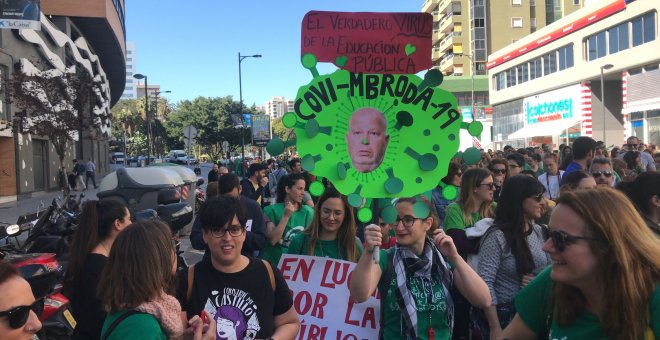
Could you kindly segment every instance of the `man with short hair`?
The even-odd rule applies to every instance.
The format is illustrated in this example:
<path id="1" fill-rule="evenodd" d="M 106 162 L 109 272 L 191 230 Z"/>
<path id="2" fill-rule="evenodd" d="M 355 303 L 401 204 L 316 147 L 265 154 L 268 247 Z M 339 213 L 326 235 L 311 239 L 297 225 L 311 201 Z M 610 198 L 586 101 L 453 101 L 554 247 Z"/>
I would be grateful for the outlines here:
<path id="1" fill-rule="evenodd" d="M 568 165 L 562 177 L 562 186 L 564 183 L 564 178 L 566 178 L 566 175 L 572 172 L 580 170 L 586 170 L 594 156 L 594 152 L 597 145 L 596 141 L 590 137 L 582 136 L 575 139 L 572 146 L 573 157 L 573 161 Z"/>
<path id="2" fill-rule="evenodd" d="M 218 171 L 219 171 L 219 167 L 218 165 L 214 163 L 213 166 L 212 170 L 208 173 L 208 183 L 210 183 L 218 180 L 219 176 Z"/>
<path id="3" fill-rule="evenodd" d="M 241 195 L 241 187 L 238 178 L 235 174 L 228 174 L 218 178 L 218 189 L 220 196 L 225 196 L 234 198 L 239 200 L 240 204 L 247 210 L 248 219 L 246 224 L 247 236 L 240 253 L 247 256 L 256 257 L 265 245 L 266 239 L 264 214 L 258 203 L 245 196 Z M 198 214 L 193 224 L 190 236 L 191 244 L 193 248 L 199 250 L 208 250 L 207 244 L 204 242 L 202 233 L 203 227 Z M 208 257 L 208 251 L 204 254 Z"/>
<path id="4" fill-rule="evenodd" d="M 76 177 L 76 186 L 82 188 L 83 192 L 87 188 L 84 180 L 84 176 L 86 172 L 85 166 L 80 162 L 76 159 L 75 160 L 74 170 Z"/>
<path id="5" fill-rule="evenodd" d="M 90 158 L 86 164 L 85 166 L 86 172 L 85 186 L 88 186 L 89 180 L 91 179 L 95 189 L 98 188 L 98 187 L 95 181 L 95 170 L 96 168 L 94 163 L 92 159 Z"/>
<path id="6" fill-rule="evenodd" d="M 525 159 L 523 155 L 519 153 L 510 153 L 506 158 L 509 170 L 509 177 L 511 177 L 515 176 L 519 174 L 524 170 L 525 160 Z"/>
<path id="7" fill-rule="evenodd" d="M 228 168 L 225 166 L 219 166 L 218 169 L 218 177 L 222 177 L 224 175 L 228 174 L 229 172 Z"/>
<path id="8" fill-rule="evenodd" d="M 248 178 L 244 178 L 241 182 L 242 191 L 241 195 L 247 196 L 247 197 L 256 201 L 259 205 L 263 206 L 264 202 L 264 196 L 265 188 L 268 183 L 268 178 L 266 175 L 266 166 L 260 163 L 254 163 L 249 166 L 248 171 Z"/>
<path id="9" fill-rule="evenodd" d="M 639 139 L 635 136 L 631 136 L 627 138 L 627 144 L 623 146 L 624 152 L 620 152 L 617 156 L 618 159 L 623 159 L 626 152 L 631 151 L 636 151 L 640 143 Z M 657 169 L 654 162 L 653 157 L 649 154 L 645 152 L 640 152 L 640 154 L 643 171 L 656 171 Z"/>
<path id="10" fill-rule="evenodd" d="M 387 121 L 383 113 L 373 108 L 366 107 L 360 109 L 353 113 L 349 121 L 348 130 L 346 134 L 346 142 L 349 155 L 353 168 L 357 171 L 363 173 L 371 172 L 380 166 L 383 160 L 390 138 L 387 132 Z"/>
<path id="11" fill-rule="evenodd" d="M 615 183 L 615 178 L 614 173 L 612 169 L 612 165 L 611 160 L 605 157 L 599 156 L 593 159 L 591 163 L 590 172 L 593 176 L 598 186 L 605 186 L 614 187 Z"/>

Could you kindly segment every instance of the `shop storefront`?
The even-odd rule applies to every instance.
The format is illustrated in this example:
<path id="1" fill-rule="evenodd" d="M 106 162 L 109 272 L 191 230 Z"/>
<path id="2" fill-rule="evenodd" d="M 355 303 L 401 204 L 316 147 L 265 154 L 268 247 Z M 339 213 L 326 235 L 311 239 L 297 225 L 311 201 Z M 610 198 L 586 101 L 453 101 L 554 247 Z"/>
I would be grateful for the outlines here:
<path id="1" fill-rule="evenodd" d="M 560 144 L 570 142 L 573 137 L 590 133 L 591 125 L 590 93 L 585 92 L 585 86 L 578 84 L 529 97 L 522 98 L 522 112 L 523 126 L 506 137 L 506 141 L 518 141 L 518 145 Z"/>
<path id="2" fill-rule="evenodd" d="M 646 143 L 660 145 L 660 88 L 658 85 L 660 82 L 660 71 L 657 64 L 654 64 L 632 72 L 626 76 L 625 100 L 623 111 L 625 119 L 625 130 L 626 136 L 635 136 Z"/>

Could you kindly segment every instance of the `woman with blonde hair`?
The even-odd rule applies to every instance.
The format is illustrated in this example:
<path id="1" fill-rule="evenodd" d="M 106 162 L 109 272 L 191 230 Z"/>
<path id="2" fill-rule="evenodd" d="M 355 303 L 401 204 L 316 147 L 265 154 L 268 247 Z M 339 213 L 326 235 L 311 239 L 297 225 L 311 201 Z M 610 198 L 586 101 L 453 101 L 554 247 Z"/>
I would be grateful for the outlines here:
<path id="1" fill-rule="evenodd" d="M 517 314 L 502 336 L 511 339 L 533 339 L 548 334 L 554 339 L 626 339 L 635 340 L 660 336 L 660 291 L 656 288 L 660 280 L 660 241 L 645 224 L 633 205 L 622 193 L 610 188 L 605 187 L 568 192 L 562 194 L 552 215 L 543 248 L 550 256 L 553 263 L 520 291 L 515 300 Z"/>
<path id="2" fill-rule="evenodd" d="M 291 240 L 287 253 L 314 256 L 326 257 L 354 262 L 358 260 L 363 250 L 362 246 L 356 237 L 356 226 L 353 211 L 345 196 L 340 194 L 335 188 L 329 186 L 320 197 L 314 209 L 314 215 L 311 224 L 301 233 L 295 235 Z"/>

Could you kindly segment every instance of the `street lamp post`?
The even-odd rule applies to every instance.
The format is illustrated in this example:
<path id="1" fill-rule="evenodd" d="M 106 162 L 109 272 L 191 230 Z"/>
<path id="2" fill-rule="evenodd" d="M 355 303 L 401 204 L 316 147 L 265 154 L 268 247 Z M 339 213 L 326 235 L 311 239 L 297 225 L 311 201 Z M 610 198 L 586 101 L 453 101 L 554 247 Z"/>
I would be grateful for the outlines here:
<path id="1" fill-rule="evenodd" d="M 473 120 L 477 119 L 476 118 L 475 109 L 475 90 L 474 73 L 475 73 L 473 56 L 470 54 L 462 54 L 470 60 L 471 82 L 471 112 Z"/>
<path id="2" fill-rule="evenodd" d="M 155 102 L 155 117 L 156 119 L 159 117 L 158 112 L 158 98 L 161 93 L 171 93 L 170 89 L 166 91 L 156 91 L 154 92 Z M 156 131 L 156 135 L 155 140 L 158 141 L 158 131 Z M 155 150 L 153 151 L 158 152 L 157 147 L 154 147 Z M 156 155 L 153 156 L 156 158 Z M 162 143 L 162 139 L 161 137 L 161 141 Z M 154 144 L 158 144 L 157 142 Z"/>
<path id="3" fill-rule="evenodd" d="M 603 123 L 603 142 L 606 146 L 606 123 L 605 108 L 604 85 L 604 70 L 608 70 L 614 67 L 612 64 L 606 64 L 602 66 L 601 65 L 600 69 L 601 103 L 601 111 Z"/>
<path id="4" fill-rule="evenodd" d="M 134 78 L 139 80 L 144 78 L 145 82 L 145 112 L 147 120 L 147 126 L 148 134 L 147 138 L 148 146 L 148 153 L 146 161 L 146 165 L 149 165 L 152 152 L 151 153 L 152 147 L 152 135 L 151 122 L 149 108 L 148 85 L 148 79 L 147 75 L 140 74 L 138 73 L 133 76 Z"/>
<path id="5" fill-rule="evenodd" d="M 239 77 L 239 89 L 240 111 L 241 119 L 242 123 L 241 136 L 242 142 L 241 147 L 241 151 L 242 157 L 241 162 L 244 162 L 245 158 L 245 154 L 244 150 L 245 146 L 244 132 L 246 127 L 246 123 L 243 114 L 242 84 L 241 63 L 245 58 L 260 58 L 263 56 L 258 54 L 252 55 L 242 55 L 239 51 L 238 55 Z M 242 170 L 242 163 L 241 168 Z"/>

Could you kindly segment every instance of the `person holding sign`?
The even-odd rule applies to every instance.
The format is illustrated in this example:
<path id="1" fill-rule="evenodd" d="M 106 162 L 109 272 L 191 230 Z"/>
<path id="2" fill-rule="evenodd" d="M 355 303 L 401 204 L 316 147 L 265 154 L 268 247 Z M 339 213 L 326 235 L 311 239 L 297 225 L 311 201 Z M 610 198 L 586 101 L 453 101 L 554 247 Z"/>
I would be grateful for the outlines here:
<path id="1" fill-rule="evenodd" d="M 353 167 L 359 172 L 364 173 L 372 171 L 381 164 L 391 136 L 387 135 L 387 121 L 383 113 L 373 108 L 362 108 L 353 113 L 349 122 L 349 126 L 346 139 L 348 150 Z"/>
<path id="2" fill-rule="evenodd" d="M 454 304 L 450 292 L 453 285 L 477 308 L 487 308 L 491 302 L 489 290 L 485 283 L 459 254 L 451 237 L 438 228 L 438 219 L 431 204 L 427 201 L 416 198 L 401 198 L 395 204 L 397 215 L 395 229 L 397 240 L 397 246 L 386 251 L 380 249 L 378 265 L 372 261 L 374 248 L 382 244 L 382 235 L 379 227 L 375 225 L 368 225 L 365 231 L 366 248 L 352 274 L 349 287 L 352 298 L 357 302 L 366 301 L 378 287 L 381 297 L 381 339 L 451 339 L 454 311 Z"/>
<path id="3" fill-rule="evenodd" d="M 290 174 L 281 178 L 278 183 L 276 204 L 268 206 L 263 210 L 268 219 L 267 224 L 267 237 L 269 241 L 264 249 L 262 258 L 269 261 L 274 266 L 278 266 L 281 255 L 287 251 L 292 238 L 295 234 L 303 231 L 311 222 L 315 211 L 309 206 L 302 204 L 305 192 L 305 178 L 300 174 Z"/>
<path id="4" fill-rule="evenodd" d="M 205 202 L 200 211 L 204 241 L 208 244 L 211 256 L 205 257 L 197 264 L 189 268 L 186 278 L 180 280 L 177 295 L 190 318 L 204 311 L 209 312 L 217 326 L 217 339 L 294 339 L 299 328 L 298 316 L 293 306 L 293 300 L 286 282 L 278 269 L 265 261 L 241 254 L 241 249 L 246 239 L 247 212 L 237 199 L 229 197 L 220 197 Z"/>
<path id="5" fill-rule="evenodd" d="M 287 253 L 294 254 L 327 257 L 335 259 L 357 262 L 363 250 L 362 246 L 356 236 L 356 226 L 352 209 L 349 205 L 347 199 L 331 186 L 326 189 L 319 199 L 315 208 L 313 220 L 307 229 L 303 232 L 295 235 L 291 240 Z"/>

